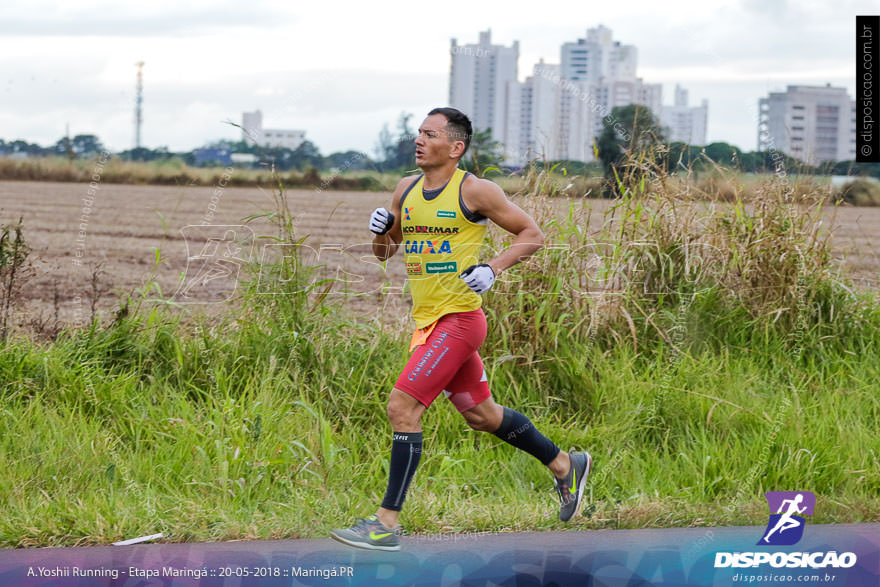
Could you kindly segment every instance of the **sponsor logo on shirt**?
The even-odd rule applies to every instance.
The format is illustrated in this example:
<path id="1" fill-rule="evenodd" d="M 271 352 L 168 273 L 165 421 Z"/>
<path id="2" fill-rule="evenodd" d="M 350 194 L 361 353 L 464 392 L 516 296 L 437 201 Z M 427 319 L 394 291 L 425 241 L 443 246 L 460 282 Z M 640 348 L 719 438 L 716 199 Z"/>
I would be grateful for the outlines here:
<path id="1" fill-rule="evenodd" d="M 430 234 L 457 234 L 459 231 L 459 227 L 445 227 L 421 225 L 407 225 L 402 227 L 402 232 L 405 234 L 417 233 Z"/>
<path id="2" fill-rule="evenodd" d="M 407 240 L 405 246 L 405 254 L 421 254 L 425 253 L 429 254 L 448 253 L 452 253 L 450 241 L 446 240 L 442 241 L 426 240 Z"/>
<path id="3" fill-rule="evenodd" d="M 453 262 L 431 263 L 426 263 L 425 266 L 427 274 L 446 273 L 453 273 L 457 272 L 457 262 L 451 261 Z"/>

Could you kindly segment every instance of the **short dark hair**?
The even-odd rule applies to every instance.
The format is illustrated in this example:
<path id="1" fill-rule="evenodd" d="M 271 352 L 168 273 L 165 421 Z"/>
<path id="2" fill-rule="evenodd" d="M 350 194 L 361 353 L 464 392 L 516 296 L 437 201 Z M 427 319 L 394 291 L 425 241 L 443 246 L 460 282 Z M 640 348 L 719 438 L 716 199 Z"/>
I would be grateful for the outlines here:
<path id="1" fill-rule="evenodd" d="M 468 116 L 459 110 L 449 107 L 439 107 L 429 111 L 428 116 L 439 114 L 443 115 L 447 120 L 447 131 L 452 141 L 462 140 L 466 146 L 461 156 L 467 151 L 473 132 L 472 124 Z"/>

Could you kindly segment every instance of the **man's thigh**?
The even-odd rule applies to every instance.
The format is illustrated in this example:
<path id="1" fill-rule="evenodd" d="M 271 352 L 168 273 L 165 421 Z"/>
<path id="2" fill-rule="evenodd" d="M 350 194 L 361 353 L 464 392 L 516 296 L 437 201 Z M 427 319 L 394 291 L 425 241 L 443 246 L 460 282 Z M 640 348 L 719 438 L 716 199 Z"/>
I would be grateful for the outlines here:
<path id="1" fill-rule="evenodd" d="M 484 366 L 479 354 L 476 350 L 463 364 L 446 386 L 443 392 L 460 413 L 470 410 L 489 398 L 491 394 Z"/>
<path id="2" fill-rule="evenodd" d="M 468 365 L 485 337 L 485 319 L 480 311 L 482 322 L 472 319 L 471 313 L 447 315 L 442 318 L 424 344 L 416 348 L 396 383 L 395 387 L 414 397 L 427 407 L 431 404 L 461 370 L 463 366 Z"/>

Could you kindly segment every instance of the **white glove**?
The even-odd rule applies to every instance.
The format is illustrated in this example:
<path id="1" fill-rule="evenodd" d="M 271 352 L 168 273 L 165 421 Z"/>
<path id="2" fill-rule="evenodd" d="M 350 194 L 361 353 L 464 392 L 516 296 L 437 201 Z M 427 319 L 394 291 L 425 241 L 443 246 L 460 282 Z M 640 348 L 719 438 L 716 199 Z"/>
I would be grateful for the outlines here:
<path id="1" fill-rule="evenodd" d="M 473 265 L 467 268 L 460 276 L 468 287 L 476 293 L 482 295 L 488 291 L 494 282 L 495 278 L 495 274 L 492 268 L 487 264 L 481 264 L 479 265 Z"/>
<path id="2" fill-rule="evenodd" d="M 378 235 L 384 235 L 390 230 L 393 225 L 395 218 L 395 216 L 385 208 L 383 207 L 373 211 L 370 218 L 369 229 L 374 233 Z"/>

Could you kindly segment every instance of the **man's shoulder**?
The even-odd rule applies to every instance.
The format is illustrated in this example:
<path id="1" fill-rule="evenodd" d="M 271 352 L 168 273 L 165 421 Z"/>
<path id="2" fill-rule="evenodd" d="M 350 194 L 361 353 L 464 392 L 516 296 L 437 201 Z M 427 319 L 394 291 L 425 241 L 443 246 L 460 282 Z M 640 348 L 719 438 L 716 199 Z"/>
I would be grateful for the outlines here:
<path id="1" fill-rule="evenodd" d="M 491 198 L 506 195 L 502 188 L 494 182 L 488 179 L 480 178 L 469 172 L 463 180 L 461 186 L 462 196 L 469 200 L 480 200 L 487 197 Z"/>
<path id="2" fill-rule="evenodd" d="M 470 191 L 477 190 L 477 191 L 486 190 L 501 190 L 500 186 L 496 183 L 488 179 L 477 177 L 475 174 L 468 172 L 462 181 L 462 189 Z"/>
<path id="3" fill-rule="evenodd" d="M 422 176 L 419 174 L 411 174 L 400 179 L 397 184 L 393 193 L 393 205 L 397 207 L 405 192 Z"/>
<path id="4" fill-rule="evenodd" d="M 416 180 L 421 177 L 421 174 L 412 174 L 404 177 L 399 180 L 396 187 L 397 190 L 404 190 L 408 188 L 413 185 Z"/>

